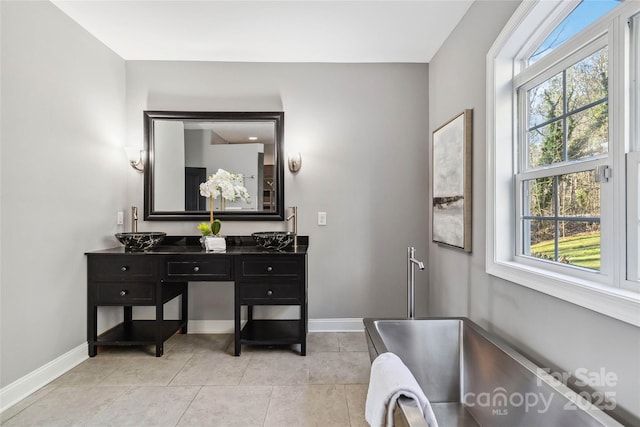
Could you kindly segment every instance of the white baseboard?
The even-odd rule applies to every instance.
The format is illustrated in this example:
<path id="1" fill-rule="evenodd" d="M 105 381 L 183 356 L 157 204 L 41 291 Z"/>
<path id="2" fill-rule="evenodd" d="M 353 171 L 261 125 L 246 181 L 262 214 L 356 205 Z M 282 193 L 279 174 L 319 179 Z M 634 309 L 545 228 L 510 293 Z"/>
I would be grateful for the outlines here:
<path id="1" fill-rule="evenodd" d="M 29 395 L 65 373 L 88 358 L 88 344 L 84 343 L 8 385 L 0 390 L 0 413 L 4 411 Z M 355 332 L 364 330 L 362 318 L 342 318 L 338 319 L 309 319 L 309 332 Z M 234 320 L 188 320 L 188 333 L 234 333 Z"/>
<path id="2" fill-rule="evenodd" d="M 309 319 L 309 332 L 355 332 L 364 330 L 362 318 L 341 318 L 337 319 Z M 225 333 L 234 333 L 234 322 L 231 320 L 188 320 L 188 333 L 206 334 Z"/>
<path id="3" fill-rule="evenodd" d="M 309 319 L 309 332 L 358 332 L 364 330 L 363 318 L 338 318 L 334 319 Z"/>
<path id="4" fill-rule="evenodd" d="M 88 358 L 88 343 L 83 343 L 75 348 L 6 386 L 0 389 L 0 412 L 3 412 L 29 395 L 65 373 Z"/>

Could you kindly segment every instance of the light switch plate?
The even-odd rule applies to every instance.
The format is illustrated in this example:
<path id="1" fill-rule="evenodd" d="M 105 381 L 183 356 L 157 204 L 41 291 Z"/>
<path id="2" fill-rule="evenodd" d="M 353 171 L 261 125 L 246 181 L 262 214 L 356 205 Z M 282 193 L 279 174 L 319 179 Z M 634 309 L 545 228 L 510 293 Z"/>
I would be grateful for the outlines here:
<path id="1" fill-rule="evenodd" d="M 118 211 L 117 214 L 117 225 L 123 225 L 124 221 L 124 215 L 123 211 Z"/>
<path id="2" fill-rule="evenodd" d="M 323 226 L 327 224 L 327 216 L 326 212 L 318 212 L 317 216 L 318 218 L 318 222 L 317 220 L 318 225 L 319 225 Z"/>

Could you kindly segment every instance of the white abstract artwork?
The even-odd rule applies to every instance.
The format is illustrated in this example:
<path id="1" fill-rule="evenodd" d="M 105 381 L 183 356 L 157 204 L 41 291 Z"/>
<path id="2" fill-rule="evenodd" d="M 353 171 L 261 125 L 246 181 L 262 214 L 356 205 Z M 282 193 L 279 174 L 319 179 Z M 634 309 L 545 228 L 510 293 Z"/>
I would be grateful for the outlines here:
<path id="1" fill-rule="evenodd" d="M 433 241 L 439 243 L 462 249 L 471 252 L 471 140 L 472 110 L 465 111 L 433 132 L 432 178 L 433 198 L 432 214 L 433 236 Z"/>

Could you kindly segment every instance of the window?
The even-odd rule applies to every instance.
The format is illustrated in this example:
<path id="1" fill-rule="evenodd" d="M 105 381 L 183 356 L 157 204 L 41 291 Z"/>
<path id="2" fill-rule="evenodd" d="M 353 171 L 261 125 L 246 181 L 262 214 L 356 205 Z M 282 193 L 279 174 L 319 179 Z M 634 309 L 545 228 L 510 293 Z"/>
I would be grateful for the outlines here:
<path id="1" fill-rule="evenodd" d="M 559 25 L 555 27 L 549 36 L 540 44 L 532 55 L 528 59 L 530 65 L 546 55 L 591 24 L 596 20 L 620 4 L 620 0 L 584 0 L 579 3 Z"/>
<path id="2" fill-rule="evenodd" d="M 599 1 L 585 0 L 581 2 L 523 2 L 496 41 L 488 56 L 487 162 L 489 175 L 487 181 L 487 273 L 494 275 L 640 326 L 640 152 L 640 107 L 638 83 L 640 64 L 640 6 L 639 2 Z"/>
<path id="3" fill-rule="evenodd" d="M 600 183 L 596 181 L 596 170 L 605 171 L 608 158 L 609 125 L 608 116 L 608 50 L 600 41 L 596 51 L 591 45 L 588 53 L 578 52 L 579 61 L 556 72 L 553 68 L 518 88 L 521 127 L 523 131 L 519 137 L 517 150 L 520 157 L 520 165 L 516 180 L 519 191 L 519 237 L 522 243 L 517 254 L 600 271 L 600 212 L 601 200 Z"/>

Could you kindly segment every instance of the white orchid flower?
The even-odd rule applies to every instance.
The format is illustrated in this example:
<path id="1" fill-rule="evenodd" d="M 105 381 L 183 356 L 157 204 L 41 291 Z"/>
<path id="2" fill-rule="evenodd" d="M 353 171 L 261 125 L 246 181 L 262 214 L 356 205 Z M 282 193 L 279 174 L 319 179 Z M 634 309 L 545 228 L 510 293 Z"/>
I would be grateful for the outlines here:
<path id="1" fill-rule="evenodd" d="M 200 195 L 204 197 L 209 197 L 211 196 L 210 189 L 208 182 L 201 183 L 199 187 L 200 191 Z"/>
<path id="2" fill-rule="evenodd" d="M 241 174 L 234 174 L 222 169 L 218 169 L 214 175 L 208 177 L 207 181 L 200 184 L 200 194 L 205 197 L 211 197 L 215 200 L 219 196 L 229 201 L 234 201 L 239 198 L 249 203 L 251 198 L 247 190 L 244 186 L 244 176 Z"/>

